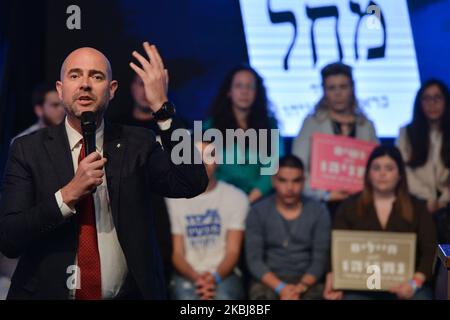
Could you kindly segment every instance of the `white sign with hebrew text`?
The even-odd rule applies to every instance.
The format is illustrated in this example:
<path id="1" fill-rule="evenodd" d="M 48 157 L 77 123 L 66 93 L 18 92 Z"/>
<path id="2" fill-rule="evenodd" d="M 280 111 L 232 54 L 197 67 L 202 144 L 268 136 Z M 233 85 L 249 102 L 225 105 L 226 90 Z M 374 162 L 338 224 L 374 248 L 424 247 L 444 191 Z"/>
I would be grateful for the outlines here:
<path id="1" fill-rule="evenodd" d="M 353 66 L 357 97 L 364 112 L 374 121 L 379 137 L 397 137 L 399 127 L 409 122 L 411 118 L 415 94 L 420 82 L 416 57 L 407 4 L 407 0 L 377 0 L 371 1 L 333 0 L 241 0 L 240 4 L 250 63 L 264 78 L 275 114 L 278 119 L 282 136 L 296 136 L 305 116 L 311 111 L 322 94 L 320 71 L 322 67 L 331 62 L 340 61 Z"/>

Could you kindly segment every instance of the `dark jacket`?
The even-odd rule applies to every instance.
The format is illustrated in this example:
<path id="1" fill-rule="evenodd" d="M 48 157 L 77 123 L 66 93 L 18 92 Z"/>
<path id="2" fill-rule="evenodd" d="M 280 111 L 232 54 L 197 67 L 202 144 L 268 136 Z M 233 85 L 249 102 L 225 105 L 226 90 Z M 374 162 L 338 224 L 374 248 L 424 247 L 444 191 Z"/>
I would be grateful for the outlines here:
<path id="1" fill-rule="evenodd" d="M 447 206 L 436 211 L 433 215 L 434 220 L 436 224 L 439 244 L 450 244 L 450 204 L 447 205 Z"/>
<path id="2" fill-rule="evenodd" d="M 44 129 L 33 134 L 17 139 L 12 146 L 6 168 L 0 210 L 0 251 L 9 258 L 21 257 L 8 294 L 8 299 L 68 299 L 69 293 L 66 283 L 69 274 L 65 273 L 69 265 L 74 265 L 78 244 L 78 223 L 76 214 L 68 218 L 63 218 L 55 198 L 54 194 L 71 180 L 74 175 L 71 154 L 64 122 L 61 125 Z M 113 219 L 117 234 L 127 262 L 129 276 L 137 286 L 141 297 L 145 299 L 160 299 L 165 297 L 165 289 L 160 259 L 156 243 L 151 201 L 149 195 L 151 191 L 170 197 L 193 197 L 203 192 L 206 188 L 208 181 L 203 164 L 186 164 L 174 165 L 170 159 L 170 152 L 175 144 L 169 140 L 175 126 L 161 134 L 164 152 L 152 132 L 146 129 L 115 125 L 105 123 L 103 155 L 108 159 L 105 169 Z"/>
<path id="3" fill-rule="evenodd" d="M 413 218 L 410 223 L 402 217 L 399 212 L 397 203 L 395 201 L 385 229 L 382 228 L 373 205 L 368 208 L 367 212 L 363 215 L 358 215 L 357 210 L 357 203 L 360 193 L 358 193 L 345 200 L 337 210 L 334 223 L 334 229 L 368 231 L 405 232 L 414 233 L 417 235 L 416 262 L 416 271 L 425 274 L 428 280 L 431 278 L 433 264 L 435 256 L 435 252 L 437 244 L 436 239 L 436 230 L 431 215 L 427 210 L 426 203 L 412 196 L 413 211 Z"/>

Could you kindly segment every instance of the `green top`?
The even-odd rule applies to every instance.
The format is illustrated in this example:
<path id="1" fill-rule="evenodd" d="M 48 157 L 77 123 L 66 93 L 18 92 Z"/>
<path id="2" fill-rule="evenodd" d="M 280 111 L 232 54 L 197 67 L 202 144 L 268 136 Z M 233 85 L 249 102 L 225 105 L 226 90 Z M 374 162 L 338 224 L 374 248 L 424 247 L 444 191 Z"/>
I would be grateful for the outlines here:
<path id="1" fill-rule="evenodd" d="M 216 172 L 216 178 L 229 183 L 239 188 L 248 194 L 254 189 L 257 188 L 264 195 L 269 194 L 272 189 L 271 175 L 265 175 L 261 174 L 261 168 L 273 166 L 272 161 L 267 164 L 262 164 L 260 160 L 261 160 L 256 150 L 248 148 L 245 149 L 236 143 L 235 142 L 231 148 L 227 148 L 225 139 L 224 139 L 223 163 L 218 165 Z M 279 157 L 283 156 L 284 152 L 284 148 L 282 138 L 279 137 L 278 145 Z M 203 122 L 203 130 L 213 128 L 212 118 Z M 271 129 L 277 129 L 276 120 L 271 118 Z M 232 164 L 228 164 L 226 159 L 230 162 L 234 154 L 234 160 Z M 241 159 L 240 163 L 238 163 L 237 159 Z M 257 161 L 249 161 L 254 158 Z"/>

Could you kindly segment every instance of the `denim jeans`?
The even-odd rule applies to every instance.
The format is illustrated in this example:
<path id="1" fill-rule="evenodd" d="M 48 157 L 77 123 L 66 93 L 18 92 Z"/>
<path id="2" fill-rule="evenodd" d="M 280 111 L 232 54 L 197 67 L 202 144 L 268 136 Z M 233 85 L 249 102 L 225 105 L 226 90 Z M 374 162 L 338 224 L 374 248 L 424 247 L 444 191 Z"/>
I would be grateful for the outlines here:
<path id="1" fill-rule="evenodd" d="M 243 286 L 241 278 L 234 273 L 232 273 L 225 278 L 216 286 L 215 295 L 214 300 L 239 300 L 244 298 L 244 293 Z M 195 293 L 196 289 L 195 284 L 191 281 L 185 278 L 178 274 L 174 274 L 171 281 L 170 285 L 170 289 L 171 299 L 176 300 L 199 300 L 199 296 Z"/>

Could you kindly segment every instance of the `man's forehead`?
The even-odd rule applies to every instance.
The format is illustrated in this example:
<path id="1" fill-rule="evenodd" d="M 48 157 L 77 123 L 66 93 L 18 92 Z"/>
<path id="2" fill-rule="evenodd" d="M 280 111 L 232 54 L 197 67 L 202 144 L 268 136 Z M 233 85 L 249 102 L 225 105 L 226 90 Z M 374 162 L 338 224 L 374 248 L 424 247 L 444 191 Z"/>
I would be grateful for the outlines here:
<path id="1" fill-rule="evenodd" d="M 277 174 L 280 178 L 281 177 L 288 179 L 295 179 L 299 177 L 303 177 L 303 170 L 302 170 L 298 168 L 291 167 L 285 166 L 287 167 L 280 167 Z"/>
<path id="2" fill-rule="evenodd" d="M 111 67 L 109 62 L 107 58 L 99 51 L 93 48 L 80 48 L 70 53 L 67 57 L 63 63 L 61 70 L 61 76 L 66 73 L 72 70 L 77 69 L 84 71 L 88 71 L 93 70 L 101 71 L 108 75 L 111 79 Z"/>

